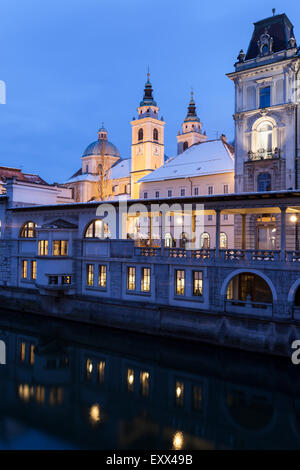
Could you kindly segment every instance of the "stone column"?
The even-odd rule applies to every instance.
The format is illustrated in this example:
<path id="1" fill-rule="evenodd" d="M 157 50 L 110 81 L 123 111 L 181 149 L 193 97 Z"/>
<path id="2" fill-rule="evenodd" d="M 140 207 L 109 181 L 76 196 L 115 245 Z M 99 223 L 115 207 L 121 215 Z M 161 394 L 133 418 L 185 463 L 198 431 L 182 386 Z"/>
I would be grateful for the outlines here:
<path id="1" fill-rule="evenodd" d="M 219 209 L 215 209 L 216 215 L 216 234 L 215 251 L 215 255 L 217 259 L 219 257 L 220 239 L 220 214 L 221 210 Z"/>
<path id="2" fill-rule="evenodd" d="M 241 243 L 241 247 L 244 251 L 246 248 L 246 214 L 243 214 L 241 215 L 242 219 L 242 228 L 241 226 L 242 232 Z"/>
<path id="3" fill-rule="evenodd" d="M 285 256 L 286 240 L 286 207 L 280 207 L 281 215 L 281 243 L 280 248 L 281 246 L 280 260 L 283 261 L 285 260 Z"/>

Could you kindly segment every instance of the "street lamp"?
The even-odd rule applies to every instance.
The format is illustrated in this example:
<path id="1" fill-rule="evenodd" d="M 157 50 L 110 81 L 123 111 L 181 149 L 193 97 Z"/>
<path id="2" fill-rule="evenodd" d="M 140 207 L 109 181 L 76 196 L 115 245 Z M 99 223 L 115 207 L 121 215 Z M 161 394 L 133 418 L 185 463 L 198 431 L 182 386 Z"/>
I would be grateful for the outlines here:
<path id="1" fill-rule="evenodd" d="M 296 251 L 299 251 L 299 245 L 298 228 L 298 216 L 294 214 L 292 216 L 291 214 L 290 220 L 294 225 L 295 223 L 295 247 Z"/>

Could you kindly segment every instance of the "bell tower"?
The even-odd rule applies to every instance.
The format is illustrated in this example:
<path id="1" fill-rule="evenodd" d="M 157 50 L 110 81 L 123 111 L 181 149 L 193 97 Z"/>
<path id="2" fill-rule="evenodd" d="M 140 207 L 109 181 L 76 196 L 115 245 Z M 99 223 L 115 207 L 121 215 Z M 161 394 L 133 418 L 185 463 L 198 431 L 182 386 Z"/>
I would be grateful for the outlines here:
<path id="1" fill-rule="evenodd" d="M 196 106 L 195 104 L 193 90 L 192 90 L 189 104 L 188 109 L 187 115 L 182 124 L 182 133 L 178 132 L 177 139 L 177 154 L 180 154 L 192 145 L 196 143 L 205 142 L 207 137 L 205 133 L 202 133 L 202 125 L 196 111 Z"/>
<path id="2" fill-rule="evenodd" d="M 137 119 L 133 118 L 131 124 L 132 128 L 131 173 L 131 199 L 139 199 L 139 185 L 138 181 L 143 177 L 164 164 L 164 123 L 162 116 L 159 120 L 158 113 L 159 109 L 153 97 L 153 90 L 150 81 L 150 74 L 148 70 L 147 77 L 147 81 L 145 86 L 143 99 L 137 109 L 138 115 Z"/>

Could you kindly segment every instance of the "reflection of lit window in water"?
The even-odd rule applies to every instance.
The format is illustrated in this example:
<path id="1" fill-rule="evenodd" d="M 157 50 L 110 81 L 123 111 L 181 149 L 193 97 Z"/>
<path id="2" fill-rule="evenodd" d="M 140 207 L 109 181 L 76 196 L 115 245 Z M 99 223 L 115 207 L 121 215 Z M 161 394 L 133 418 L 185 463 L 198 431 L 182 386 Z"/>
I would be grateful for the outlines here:
<path id="1" fill-rule="evenodd" d="M 184 400 L 184 386 L 183 382 L 176 381 L 175 387 L 175 391 L 176 405 L 181 406 L 183 406 Z"/>
<path id="2" fill-rule="evenodd" d="M 32 343 L 30 346 L 30 365 L 33 365 L 34 363 L 34 357 L 35 359 L 34 352 L 34 346 Z"/>
<path id="3" fill-rule="evenodd" d="M 18 388 L 18 392 L 19 398 L 25 402 L 29 402 L 30 400 L 35 399 L 36 403 L 43 404 L 45 400 L 45 388 L 42 386 L 38 385 L 34 387 L 35 386 L 30 386 L 30 388 L 28 384 L 20 384 Z"/>
<path id="4" fill-rule="evenodd" d="M 199 411 L 203 410 L 202 409 L 202 387 L 200 386 L 194 386 L 193 389 L 193 409 Z"/>
<path id="5" fill-rule="evenodd" d="M 150 377 L 149 372 L 142 372 L 141 371 L 140 376 L 141 392 L 142 396 L 147 397 L 149 396 L 149 379 Z"/>
<path id="6" fill-rule="evenodd" d="M 63 402 L 63 389 L 60 387 L 57 388 L 53 387 L 50 389 L 49 396 L 49 401 L 50 405 L 54 406 L 55 405 L 61 405 Z"/>
<path id="7" fill-rule="evenodd" d="M 91 424 L 94 425 L 98 424 L 101 420 L 101 412 L 99 404 L 95 404 L 91 406 L 89 410 L 89 419 Z"/>
<path id="8" fill-rule="evenodd" d="M 20 360 L 21 362 L 25 362 L 25 346 L 26 348 L 25 342 L 21 342 L 20 345 Z"/>
<path id="9" fill-rule="evenodd" d="M 134 387 L 134 370 L 132 369 L 128 369 L 127 372 L 127 387 L 128 391 L 133 391 Z"/>
<path id="10" fill-rule="evenodd" d="M 105 369 L 105 361 L 100 361 L 98 364 L 98 380 L 101 385 L 104 381 Z"/>
<path id="11" fill-rule="evenodd" d="M 40 404 L 44 403 L 45 399 L 45 391 L 44 387 L 40 386 L 37 386 L 36 389 L 36 399 L 37 403 L 41 403 Z"/>
<path id="12" fill-rule="evenodd" d="M 91 379 L 93 370 L 93 364 L 91 360 L 89 359 L 87 359 L 86 362 L 86 377 L 89 381 Z"/>
<path id="13" fill-rule="evenodd" d="M 176 432 L 173 437 L 173 449 L 176 450 L 181 450 L 183 447 L 184 441 L 182 432 Z"/>

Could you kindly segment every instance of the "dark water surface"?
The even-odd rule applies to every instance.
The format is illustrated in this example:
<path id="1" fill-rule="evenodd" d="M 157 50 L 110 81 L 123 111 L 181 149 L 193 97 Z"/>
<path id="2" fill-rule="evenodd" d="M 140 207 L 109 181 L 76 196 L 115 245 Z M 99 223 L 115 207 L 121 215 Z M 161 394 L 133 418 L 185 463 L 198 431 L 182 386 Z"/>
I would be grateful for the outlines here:
<path id="1" fill-rule="evenodd" d="M 291 361 L 173 340 L 168 340 L 40 317 L 0 311 L 0 339 L 6 344 L 6 365 L 0 365 L 0 449 L 242 449 L 300 449 L 300 366 L 293 366 Z"/>

